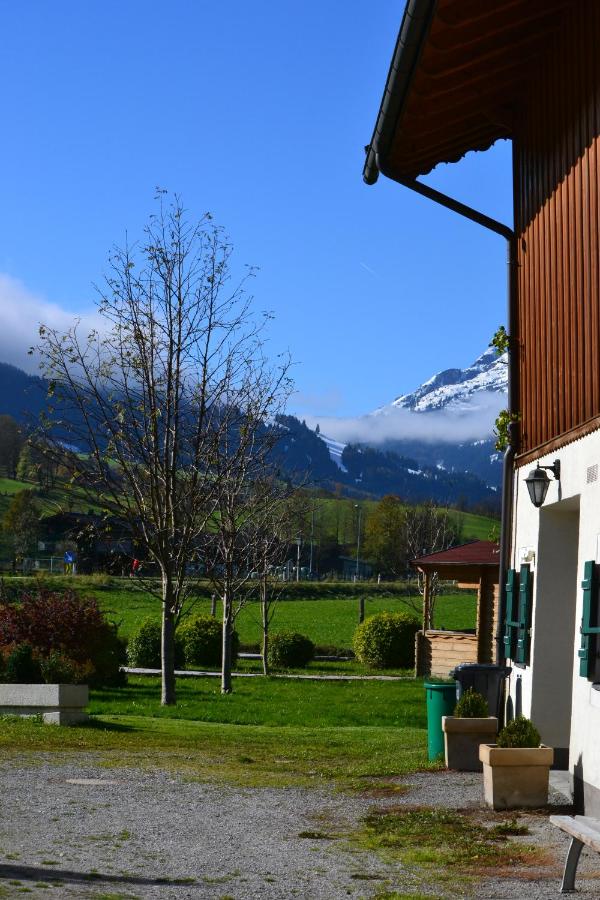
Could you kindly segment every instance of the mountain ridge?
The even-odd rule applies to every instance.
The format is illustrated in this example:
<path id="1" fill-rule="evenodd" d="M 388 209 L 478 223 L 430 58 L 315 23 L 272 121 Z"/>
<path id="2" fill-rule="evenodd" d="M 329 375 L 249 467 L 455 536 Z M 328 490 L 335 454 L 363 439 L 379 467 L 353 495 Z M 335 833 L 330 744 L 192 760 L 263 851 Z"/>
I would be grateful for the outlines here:
<path id="1" fill-rule="evenodd" d="M 401 395 L 386 406 L 376 409 L 371 415 L 384 414 L 388 408 L 400 408 L 418 412 L 425 412 L 450 408 L 459 410 L 464 408 L 466 400 L 480 393 L 492 393 L 505 394 L 507 390 L 508 376 L 507 353 L 498 355 L 494 348 L 488 348 L 469 366 L 464 369 L 455 368 L 443 370 L 435 374 L 412 392 Z"/>
<path id="2" fill-rule="evenodd" d="M 451 368 L 436 373 L 411 392 L 399 395 L 391 402 L 361 417 L 360 421 L 364 424 L 370 420 L 378 424 L 386 421 L 395 426 L 388 431 L 397 432 L 395 436 L 377 440 L 364 440 L 359 443 L 382 450 L 417 459 L 422 464 L 452 473 L 473 473 L 496 491 L 501 483 L 501 458 L 496 449 L 492 431 L 492 422 L 500 408 L 505 406 L 508 376 L 507 353 L 499 355 L 490 346 L 472 364 L 463 369 Z M 339 467 L 344 467 L 344 442 L 325 434 L 320 434 L 328 447 L 331 458 Z M 457 439 L 461 424 L 470 418 L 481 423 L 481 435 L 475 439 Z M 420 438 L 410 432 L 426 432 L 429 424 L 436 422 L 436 437 Z M 489 428 L 484 427 L 489 420 Z"/>
<path id="3" fill-rule="evenodd" d="M 493 513 L 497 511 L 497 489 L 492 483 L 463 467 L 441 464 L 435 459 L 421 457 L 419 446 L 383 447 L 375 448 L 333 441 L 326 443 L 318 433 L 294 416 L 281 416 L 276 423 L 283 433 L 277 454 L 277 461 L 283 476 L 295 483 L 308 483 L 325 490 L 335 492 L 342 491 L 345 495 L 359 499 L 394 493 L 408 501 L 417 503 L 432 499 L 442 504 L 475 506 Z M 31 424 L 44 409 L 46 404 L 44 379 L 26 373 L 10 364 L 0 363 L 0 414 L 9 414 L 23 424 Z"/>

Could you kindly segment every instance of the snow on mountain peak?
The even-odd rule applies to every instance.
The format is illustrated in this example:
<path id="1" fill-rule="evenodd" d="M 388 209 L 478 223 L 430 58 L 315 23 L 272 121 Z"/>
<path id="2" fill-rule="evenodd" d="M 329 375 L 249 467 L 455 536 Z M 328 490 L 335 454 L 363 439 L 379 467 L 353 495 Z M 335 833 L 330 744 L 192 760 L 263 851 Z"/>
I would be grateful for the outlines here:
<path id="1" fill-rule="evenodd" d="M 508 373 L 507 354 L 497 355 L 494 348 L 489 348 L 474 361 L 467 369 L 450 369 L 444 370 L 431 377 L 413 392 L 399 396 L 390 404 L 375 411 L 378 414 L 385 414 L 393 408 L 400 408 L 420 412 L 444 409 L 449 409 L 458 411 L 467 408 L 472 409 L 479 393 L 506 393 Z"/>

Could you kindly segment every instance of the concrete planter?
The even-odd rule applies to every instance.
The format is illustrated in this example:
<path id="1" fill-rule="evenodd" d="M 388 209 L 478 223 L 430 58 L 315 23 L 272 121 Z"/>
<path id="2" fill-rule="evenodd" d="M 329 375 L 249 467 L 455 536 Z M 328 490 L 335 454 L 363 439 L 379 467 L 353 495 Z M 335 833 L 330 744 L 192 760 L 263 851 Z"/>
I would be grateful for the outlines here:
<path id="1" fill-rule="evenodd" d="M 554 752 L 552 748 L 542 745 L 536 748 L 501 748 L 493 744 L 482 744 L 479 751 L 479 758 L 483 764 L 484 796 L 486 804 L 496 810 L 519 808 L 523 807 L 534 808 L 545 806 L 548 800 L 549 770 L 554 758 Z"/>
<path id="2" fill-rule="evenodd" d="M 479 756 L 479 746 L 495 740 L 498 730 L 498 721 L 496 717 L 474 718 L 465 718 L 445 715 L 442 719 L 442 729 L 444 733 L 445 753 L 445 759 L 447 768 L 459 771 L 482 771 L 483 766 Z"/>
<path id="3" fill-rule="evenodd" d="M 30 716 L 41 714 L 45 723 L 64 725 L 80 723 L 87 720 L 88 716 L 84 709 L 89 699 L 88 685 L 58 684 L 0 684 L 0 714 L 5 715 Z"/>

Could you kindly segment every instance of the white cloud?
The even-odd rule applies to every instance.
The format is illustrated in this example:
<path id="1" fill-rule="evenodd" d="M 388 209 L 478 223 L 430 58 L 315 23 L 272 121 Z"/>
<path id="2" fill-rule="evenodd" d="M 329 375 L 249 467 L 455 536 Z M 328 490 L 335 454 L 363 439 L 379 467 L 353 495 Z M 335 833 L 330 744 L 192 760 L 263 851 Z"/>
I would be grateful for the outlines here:
<path id="1" fill-rule="evenodd" d="M 361 443 L 377 445 L 396 440 L 451 441 L 452 443 L 489 437 L 492 432 L 494 421 L 500 409 L 507 405 L 504 393 L 484 392 L 477 394 L 471 405 L 430 412 L 414 412 L 406 409 L 391 407 L 385 408 L 385 413 L 376 413 L 354 418 L 305 416 L 307 424 L 314 428 L 318 423 L 323 434 L 344 443 Z"/>
<path id="2" fill-rule="evenodd" d="M 10 363 L 29 372 L 36 373 L 38 369 L 38 361 L 35 356 L 28 356 L 28 349 L 37 343 L 39 324 L 44 324 L 61 331 L 67 331 L 77 318 L 81 319 L 83 327 L 88 330 L 98 324 L 96 312 L 93 308 L 80 314 L 67 311 L 60 306 L 30 292 L 21 281 L 0 272 L 0 361 Z"/>

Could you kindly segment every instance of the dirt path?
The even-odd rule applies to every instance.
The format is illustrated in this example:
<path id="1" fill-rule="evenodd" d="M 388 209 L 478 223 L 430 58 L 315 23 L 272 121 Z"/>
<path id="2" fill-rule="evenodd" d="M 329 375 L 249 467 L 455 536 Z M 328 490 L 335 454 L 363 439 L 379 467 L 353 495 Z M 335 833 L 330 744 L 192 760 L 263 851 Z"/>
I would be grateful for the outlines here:
<path id="1" fill-rule="evenodd" d="M 101 756 L 58 757 L 50 754 L 32 754 L 0 762 L 0 897 L 18 897 L 26 890 L 37 896 L 74 897 L 119 900 L 130 898 L 236 898 L 305 898 L 311 900 L 372 897 L 396 890 L 401 893 L 449 897 L 559 899 L 559 874 L 566 845 L 565 838 L 548 824 L 547 816 L 526 816 L 532 834 L 523 840 L 538 843 L 548 851 L 548 861 L 539 871 L 516 872 L 473 884 L 437 889 L 393 863 L 386 863 L 373 854 L 357 848 L 347 839 L 373 804 L 443 805 L 476 810 L 480 807 L 480 777 L 443 773 L 417 775 L 403 780 L 410 789 L 394 801 L 344 795 L 338 792 L 296 789 L 243 789 L 202 784 L 159 770 L 105 768 Z M 600 858 L 584 853 L 579 898 L 600 896 Z"/>
<path id="2" fill-rule="evenodd" d="M 414 677 L 410 675 L 399 676 L 391 675 L 355 675 L 333 674 L 297 674 L 287 673 L 285 674 L 272 674 L 268 677 L 288 680 L 341 681 L 414 681 Z M 221 672 L 208 670 L 176 670 L 175 673 L 178 678 L 202 678 L 206 677 L 221 678 Z M 161 669 L 122 667 L 123 672 L 133 675 L 161 676 Z M 246 672 L 232 671 L 232 678 L 264 678 L 263 672 Z"/>

